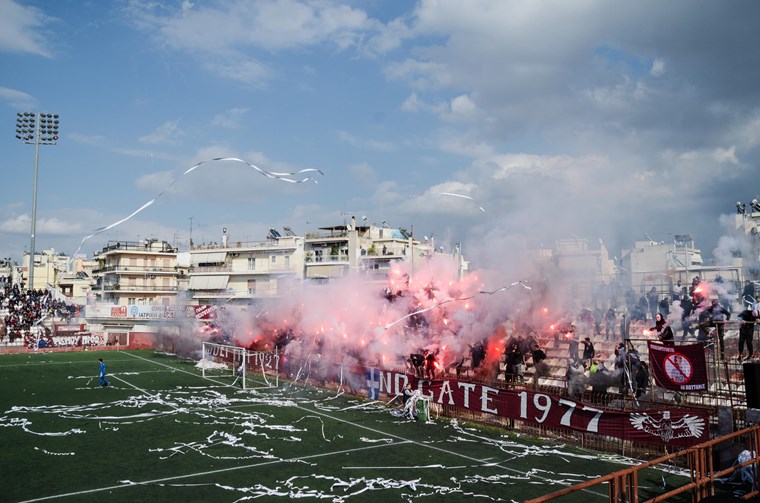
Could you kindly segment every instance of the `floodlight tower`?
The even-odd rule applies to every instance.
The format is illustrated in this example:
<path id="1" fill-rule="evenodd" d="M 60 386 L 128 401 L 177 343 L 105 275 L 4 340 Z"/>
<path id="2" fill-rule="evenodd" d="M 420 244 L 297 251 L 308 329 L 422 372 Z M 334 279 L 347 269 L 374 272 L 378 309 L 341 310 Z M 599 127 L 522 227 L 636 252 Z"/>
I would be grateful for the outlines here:
<path id="1" fill-rule="evenodd" d="M 39 145 L 57 145 L 58 136 L 59 114 L 20 112 L 17 115 L 17 123 L 16 136 L 22 143 L 35 145 L 34 175 L 33 190 L 31 234 L 28 286 L 29 290 L 34 288 L 34 268 L 36 224 L 38 169 Z"/>

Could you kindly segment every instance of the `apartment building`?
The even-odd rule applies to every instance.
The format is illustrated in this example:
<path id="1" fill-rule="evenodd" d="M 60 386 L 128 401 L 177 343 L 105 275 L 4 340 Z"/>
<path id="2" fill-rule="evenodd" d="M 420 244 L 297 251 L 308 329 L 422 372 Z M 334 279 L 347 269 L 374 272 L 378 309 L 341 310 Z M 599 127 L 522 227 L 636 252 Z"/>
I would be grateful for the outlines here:
<path id="1" fill-rule="evenodd" d="M 298 285 L 303 277 L 304 259 L 304 238 L 296 235 L 287 229 L 282 233 L 271 228 L 266 240 L 249 242 L 232 241 L 224 227 L 221 242 L 193 245 L 189 251 L 190 261 L 188 292 L 188 301 L 193 304 L 248 303 L 253 299 L 260 300 L 275 299 L 287 294 L 293 288 Z"/>
<path id="2" fill-rule="evenodd" d="M 119 241 L 111 241 L 94 257 L 98 264 L 92 272 L 94 283 L 91 294 L 96 301 L 119 305 L 168 305 L 174 303 L 178 290 L 178 278 L 185 273 L 177 264 L 178 250 L 165 241 L 147 239 L 139 242 Z"/>
<path id="3" fill-rule="evenodd" d="M 21 270 L 22 280 L 28 289 L 44 289 L 49 285 L 55 286 L 60 275 L 68 270 L 69 262 L 69 257 L 61 252 L 56 252 L 53 248 L 39 252 L 35 252 L 31 265 L 34 269 L 33 285 L 29 285 L 30 267 L 30 252 L 24 252 Z"/>

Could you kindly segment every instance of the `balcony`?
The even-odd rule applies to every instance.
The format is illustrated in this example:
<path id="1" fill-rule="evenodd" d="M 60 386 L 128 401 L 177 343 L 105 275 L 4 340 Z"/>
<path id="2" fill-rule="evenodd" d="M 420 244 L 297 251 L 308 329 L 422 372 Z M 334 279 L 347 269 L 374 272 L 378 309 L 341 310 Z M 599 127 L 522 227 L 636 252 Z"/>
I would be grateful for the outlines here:
<path id="1" fill-rule="evenodd" d="M 252 249 L 259 250 L 263 249 L 282 250 L 297 250 L 296 237 L 284 237 L 275 241 L 271 240 L 263 241 L 246 241 L 228 242 L 226 246 L 216 243 L 193 244 L 189 251 L 210 250 L 231 250 Z"/>
<path id="2" fill-rule="evenodd" d="M 348 255 L 314 255 L 312 256 L 308 256 L 304 259 L 307 264 L 312 263 L 318 263 L 322 264 L 329 263 L 348 263 L 349 259 Z"/>
<path id="3" fill-rule="evenodd" d="M 116 242 L 110 241 L 107 246 L 102 249 L 98 254 L 103 254 L 114 251 L 164 253 L 176 254 L 179 251 L 165 242 L 151 241 L 138 242 L 120 241 Z"/>
<path id="4" fill-rule="evenodd" d="M 93 274 L 117 273 L 120 274 L 136 275 L 159 274 L 163 276 L 168 275 L 173 275 L 177 273 L 177 269 L 174 267 L 146 266 L 111 265 L 107 265 L 93 270 Z"/>
<path id="5" fill-rule="evenodd" d="M 106 285 L 102 288 L 98 287 L 93 291 L 116 292 L 178 292 L 178 286 L 176 285 L 169 286 L 149 285 L 131 285 L 115 284 L 113 285 Z"/>
<path id="6" fill-rule="evenodd" d="M 259 269 L 234 268 L 230 265 L 224 265 L 220 266 L 195 266 L 192 268 L 191 275 L 209 273 L 226 273 L 232 275 L 270 275 L 274 274 L 278 275 L 289 274 L 299 274 L 298 270 L 291 267 L 289 268 L 283 267 L 279 268 Z"/>

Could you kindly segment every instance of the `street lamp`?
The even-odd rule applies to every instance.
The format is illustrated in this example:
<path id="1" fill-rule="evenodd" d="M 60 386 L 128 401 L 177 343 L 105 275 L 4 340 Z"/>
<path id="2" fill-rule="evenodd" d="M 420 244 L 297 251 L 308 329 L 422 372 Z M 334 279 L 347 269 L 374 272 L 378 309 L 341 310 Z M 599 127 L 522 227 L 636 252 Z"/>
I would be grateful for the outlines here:
<path id="1" fill-rule="evenodd" d="M 57 145 L 58 135 L 59 114 L 19 112 L 17 118 L 16 138 L 26 144 L 35 144 L 35 151 L 32 214 L 29 271 L 29 288 L 34 289 L 34 267 L 36 224 L 37 192 L 39 145 Z"/>

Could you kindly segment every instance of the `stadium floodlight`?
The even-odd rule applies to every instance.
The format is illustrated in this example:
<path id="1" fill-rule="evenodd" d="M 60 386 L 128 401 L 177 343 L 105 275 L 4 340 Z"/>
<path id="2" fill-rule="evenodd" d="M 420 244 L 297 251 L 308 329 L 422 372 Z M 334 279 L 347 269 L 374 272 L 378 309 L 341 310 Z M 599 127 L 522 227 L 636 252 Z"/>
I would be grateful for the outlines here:
<path id="1" fill-rule="evenodd" d="M 33 192 L 30 253 L 28 281 L 28 289 L 34 289 L 34 269 L 36 224 L 37 192 L 39 149 L 39 145 L 57 145 L 58 138 L 59 114 L 24 112 L 18 112 L 17 117 L 16 138 L 26 144 L 35 144 L 35 150 Z"/>
<path id="2" fill-rule="evenodd" d="M 760 212 L 760 204 L 757 199 L 753 199 L 751 202 L 751 206 L 753 210 L 753 212 Z"/>

